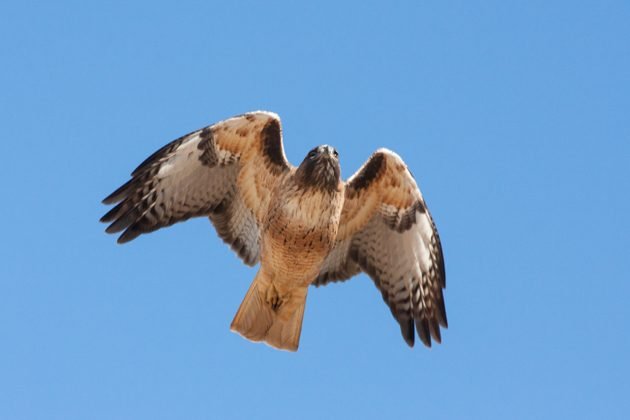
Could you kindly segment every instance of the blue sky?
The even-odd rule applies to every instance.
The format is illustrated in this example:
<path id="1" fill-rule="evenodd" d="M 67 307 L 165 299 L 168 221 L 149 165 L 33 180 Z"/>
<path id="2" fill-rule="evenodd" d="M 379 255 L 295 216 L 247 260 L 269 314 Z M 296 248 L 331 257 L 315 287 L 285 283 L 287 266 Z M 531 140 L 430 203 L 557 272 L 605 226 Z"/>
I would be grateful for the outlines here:
<path id="1" fill-rule="evenodd" d="M 630 282 L 630 121 L 630 5 L 623 1 L 329 2 L 57 2 L 3 2 L 0 7 L 0 119 L 4 148 L 0 256 L 0 419 L 44 419 L 377 418 L 412 417 L 437 419 L 628 418 L 630 387 Z M 128 178 L 129 172 L 154 150 L 182 134 L 230 116 L 257 109 L 272 110 L 282 115 L 287 156 L 295 164 L 316 144 L 331 143 L 340 151 L 343 177 L 349 177 L 378 146 L 393 149 L 405 159 L 420 184 L 439 229 L 445 253 L 447 277 L 446 303 L 450 326 L 439 346 L 407 348 L 381 296 L 367 277 L 310 291 L 299 353 L 290 354 L 247 342 L 229 331 L 229 324 L 254 275 L 216 236 L 207 219 L 194 220 L 119 246 L 97 221 L 107 209 L 99 201 Z"/>

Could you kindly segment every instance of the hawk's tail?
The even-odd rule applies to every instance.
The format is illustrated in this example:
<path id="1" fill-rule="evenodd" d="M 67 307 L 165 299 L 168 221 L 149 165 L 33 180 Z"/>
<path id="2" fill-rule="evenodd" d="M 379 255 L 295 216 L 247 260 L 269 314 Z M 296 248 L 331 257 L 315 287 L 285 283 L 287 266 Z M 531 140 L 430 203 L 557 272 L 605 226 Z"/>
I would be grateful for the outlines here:
<path id="1" fill-rule="evenodd" d="M 234 318 L 231 325 L 231 330 L 252 341 L 262 341 L 277 349 L 296 351 L 298 347 L 300 338 L 307 291 L 307 287 L 298 287 L 292 290 L 288 297 L 275 308 L 267 300 L 268 289 L 273 286 L 263 278 L 260 270 L 251 285 Z"/>

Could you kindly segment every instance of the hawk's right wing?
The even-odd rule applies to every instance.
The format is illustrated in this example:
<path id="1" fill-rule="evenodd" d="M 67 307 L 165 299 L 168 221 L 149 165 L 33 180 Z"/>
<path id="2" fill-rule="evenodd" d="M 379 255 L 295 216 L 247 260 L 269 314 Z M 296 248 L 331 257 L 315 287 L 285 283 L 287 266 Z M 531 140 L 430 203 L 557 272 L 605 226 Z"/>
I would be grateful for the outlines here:
<path id="1" fill-rule="evenodd" d="M 278 180 L 292 170 L 283 152 L 280 120 L 276 114 L 265 112 L 254 112 L 228 119 L 184 136 L 168 144 L 146 159 L 132 174 L 133 178 L 102 201 L 106 204 L 118 204 L 102 217 L 101 222 L 111 222 L 105 232 L 112 233 L 123 232 L 118 239 L 119 244 L 131 241 L 141 234 L 150 232 L 198 216 L 208 216 L 215 226 L 220 237 L 249 265 L 254 265 L 259 259 L 260 222 L 266 211 L 272 191 Z"/>

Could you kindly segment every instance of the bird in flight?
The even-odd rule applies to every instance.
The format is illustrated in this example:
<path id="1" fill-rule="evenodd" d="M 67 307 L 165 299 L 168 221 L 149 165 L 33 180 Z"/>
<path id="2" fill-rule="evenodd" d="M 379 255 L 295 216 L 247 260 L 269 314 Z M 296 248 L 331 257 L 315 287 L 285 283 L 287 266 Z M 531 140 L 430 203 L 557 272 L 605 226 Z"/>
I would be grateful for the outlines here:
<path id="1" fill-rule="evenodd" d="M 447 321 L 443 293 L 445 286 L 444 260 L 438 232 L 421 193 L 410 171 L 398 155 L 386 149 L 378 149 L 357 172 L 345 182 L 341 181 L 338 151 L 325 144 L 311 149 L 298 167 L 291 166 L 284 155 L 280 119 L 275 113 L 259 111 L 236 116 L 178 138 L 152 154 L 132 172 L 131 179 L 103 200 L 103 204 L 117 204 L 100 219 L 109 224 L 106 233 L 120 233 L 117 243 L 126 243 L 141 235 L 195 217 L 208 217 L 219 235 L 247 265 L 261 265 L 231 324 L 231 329 L 252 341 L 261 341 L 279 349 L 294 351 L 298 348 L 308 287 L 346 280 L 364 271 L 373 281 L 399 324 L 403 338 L 410 347 L 414 346 L 415 330 L 423 343 L 430 348 L 432 339 L 441 343 L 440 327 L 447 328 Z"/>

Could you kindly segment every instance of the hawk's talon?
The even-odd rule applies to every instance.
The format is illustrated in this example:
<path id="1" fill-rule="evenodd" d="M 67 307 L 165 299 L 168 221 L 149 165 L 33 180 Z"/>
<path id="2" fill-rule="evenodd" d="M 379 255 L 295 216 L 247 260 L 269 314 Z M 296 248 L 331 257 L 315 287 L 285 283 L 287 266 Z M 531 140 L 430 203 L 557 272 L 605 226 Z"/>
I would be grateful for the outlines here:
<path id="1" fill-rule="evenodd" d="M 273 310 L 276 311 L 280 306 L 282 302 L 282 301 L 279 294 L 277 290 L 272 283 L 267 289 L 266 294 L 266 300 Z"/>

